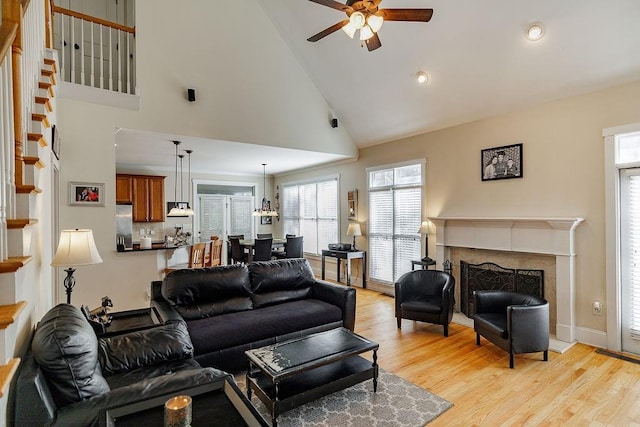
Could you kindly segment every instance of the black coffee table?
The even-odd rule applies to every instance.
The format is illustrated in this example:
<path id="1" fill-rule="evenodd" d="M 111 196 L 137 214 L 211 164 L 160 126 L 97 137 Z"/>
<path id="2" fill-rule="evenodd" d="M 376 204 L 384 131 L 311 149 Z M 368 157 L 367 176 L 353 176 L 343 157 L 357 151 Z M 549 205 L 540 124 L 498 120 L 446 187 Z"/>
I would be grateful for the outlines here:
<path id="1" fill-rule="evenodd" d="M 369 379 L 373 379 L 374 392 L 376 392 L 378 375 L 377 352 L 379 345 L 344 328 L 339 328 L 256 349 L 249 350 L 245 352 L 249 361 L 249 368 L 247 374 L 247 395 L 250 400 L 253 390 L 270 411 L 273 425 L 277 426 L 277 417 L 282 413 L 324 396 L 349 387 Z M 367 360 L 358 355 L 368 351 L 373 351 L 373 362 Z"/>

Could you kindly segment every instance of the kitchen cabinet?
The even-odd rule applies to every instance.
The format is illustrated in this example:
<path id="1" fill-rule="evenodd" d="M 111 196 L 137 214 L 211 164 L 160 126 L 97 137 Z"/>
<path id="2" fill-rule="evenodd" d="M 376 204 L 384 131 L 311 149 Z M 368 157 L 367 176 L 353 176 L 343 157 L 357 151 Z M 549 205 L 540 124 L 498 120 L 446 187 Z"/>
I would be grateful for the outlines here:
<path id="1" fill-rule="evenodd" d="M 116 203 L 125 204 L 129 204 L 133 203 L 132 184 L 132 176 L 128 175 L 116 175 Z"/>
<path id="2" fill-rule="evenodd" d="M 116 199 L 124 201 L 120 203 L 126 203 L 126 187 L 125 180 L 130 178 L 131 197 L 133 220 L 135 222 L 164 222 L 164 205 L 165 201 L 164 194 L 164 176 L 128 175 L 118 174 L 116 178 Z M 122 186 L 121 194 L 118 194 L 119 184 L 120 181 Z"/>

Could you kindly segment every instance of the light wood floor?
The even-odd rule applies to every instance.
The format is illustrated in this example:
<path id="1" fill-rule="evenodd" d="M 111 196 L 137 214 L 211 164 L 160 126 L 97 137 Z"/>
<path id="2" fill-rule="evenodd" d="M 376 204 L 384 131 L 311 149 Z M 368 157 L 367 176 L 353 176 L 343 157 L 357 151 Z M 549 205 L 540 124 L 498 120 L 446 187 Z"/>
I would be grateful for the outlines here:
<path id="1" fill-rule="evenodd" d="M 508 354 L 482 338 L 481 347 L 476 346 L 474 329 L 451 323 L 448 338 L 442 336 L 442 327 L 425 323 L 403 320 L 401 331 L 396 328 L 393 298 L 376 292 L 357 288 L 356 332 L 380 344 L 378 359 L 380 367 L 416 384 L 453 403 L 453 407 L 433 421 L 429 426 L 574 426 L 640 426 L 640 365 L 596 353 L 593 347 L 577 344 L 563 354 L 549 351 L 549 362 L 542 362 L 542 353 L 516 355 L 514 370 L 508 368 Z"/>

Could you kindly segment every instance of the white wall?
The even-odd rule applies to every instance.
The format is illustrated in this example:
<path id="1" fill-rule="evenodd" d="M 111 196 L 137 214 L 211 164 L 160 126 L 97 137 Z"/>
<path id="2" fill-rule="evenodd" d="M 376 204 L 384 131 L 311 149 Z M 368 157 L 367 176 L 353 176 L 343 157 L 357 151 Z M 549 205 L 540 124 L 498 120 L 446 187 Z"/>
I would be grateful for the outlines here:
<path id="1" fill-rule="evenodd" d="M 604 156 L 602 128 L 638 122 L 640 118 L 640 81 L 591 94 L 537 106 L 529 109 L 363 149 L 357 162 L 333 165 L 306 172 L 277 177 L 276 184 L 284 182 L 337 173 L 341 173 L 341 241 L 347 241 L 346 191 L 355 188 L 359 189 L 359 217 L 365 235 L 359 247 L 365 247 L 368 197 L 366 191 L 365 168 L 427 157 L 424 217 L 445 216 L 520 216 L 524 217 L 551 216 L 584 217 L 586 221 L 577 230 L 577 326 L 602 331 L 606 330 L 605 317 L 591 314 L 591 304 L 593 300 L 605 301 Z M 522 179 L 482 182 L 480 175 L 480 149 L 523 142 L 524 163 Z M 430 250 L 434 250 L 435 241 L 432 237 Z"/>

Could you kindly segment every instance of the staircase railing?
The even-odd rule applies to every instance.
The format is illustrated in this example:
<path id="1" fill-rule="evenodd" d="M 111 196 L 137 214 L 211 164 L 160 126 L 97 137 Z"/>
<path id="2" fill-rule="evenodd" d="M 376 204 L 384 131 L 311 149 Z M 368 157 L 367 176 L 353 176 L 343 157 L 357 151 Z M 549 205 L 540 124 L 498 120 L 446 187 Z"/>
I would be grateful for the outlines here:
<path id="1" fill-rule="evenodd" d="M 53 6 L 55 35 L 54 46 L 60 53 L 60 74 L 63 80 L 68 82 L 130 94 L 135 94 L 136 89 L 135 70 L 135 28 L 123 25 L 56 6 Z"/>

